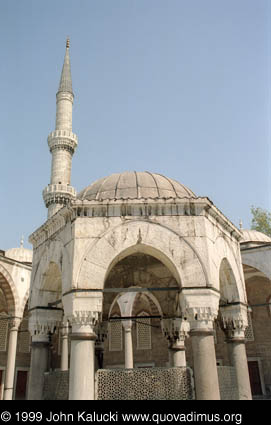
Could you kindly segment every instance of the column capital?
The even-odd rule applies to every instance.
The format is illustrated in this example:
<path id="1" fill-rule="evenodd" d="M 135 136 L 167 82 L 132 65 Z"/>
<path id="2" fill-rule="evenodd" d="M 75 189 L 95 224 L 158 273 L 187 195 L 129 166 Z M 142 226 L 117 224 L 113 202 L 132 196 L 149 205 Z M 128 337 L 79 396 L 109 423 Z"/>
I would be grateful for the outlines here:
<path id="1" fill-rule="evenodd" d="M 20 325 L 22 321 L 22 317 L 10 317 L 8 323 L 9 330 L 18 330 Z"/>
<path id="2" fill-rule="evenodd" d="M 179 302 L 182 313 L 189 321 L 191 330 L 213 330 L 213 323 L 216 318 L 218 314 L 220 293 L 212 288 L 184 288 L 179 297 Z"/>
<path id="3" fill-rule="evenodd" d="M 247 309 L 247 305 L 240 303 L 233 303 L 228 305 L 220 306 L 219 322 L 222 329 L 226 333 L 228 340 L 244 340 L 245 336 L 244 334 L 245 330 L 248 325 Z"/>
<path id="4" fill-rule="evenodd" d="M 87 333 L 92 334 L 96 336 L 95 329 L 101 317 L 103 296 L 102 297 L 102 293 L 98 292 L 73 290 L 68 293 L 64 294 L 62 301 L 63 301 L 65 317 L 67 318 L 72 326 L 72 333 Z"/>
<path id="5" fill-rule="evenodd" d="M 68 336 L 69 332 L 69 323 L 67 319 L 65 317 L 59 327 L 60 333 L 62 338 L 63 337 L 64 337 Z"/>
<path id="6" fill-rule="evenodd" d="M 121 321 L 125 332 L 131 332 L 133 323 L 132 320 L 126 319 L 128 320 L 123 320 Z"/>
<path id="7" fill-rule="evenodd" d="M 179 341 L 184 341 L 187 336 L 190 329 L 190 326 L 188 321 L 184 319 L 180 318 L 171 319 L 165 318 L 163 318 L 161 322 L 162 331 L 169 342 L 170 347 L 171 346 L 175 345 L 177 346 Z"/>
<path id="8" fill-rule="evenodd" d="M 68 315 L 67 317 L 69 321 L 72 326 L 72 333 L 90 333 L 95 335 L 96 336 L 95 330 L 99 321 L 101 313 L 97 311 L 81 310 L 77 311 L 74 311 L 73 314 Z"/>
<path id="9" fill-rule="evenodd" d="M 61 309 L 57 309 L 37 307 L 29 311 L 29 320 L 28 325 L 31 336 L 33 341 L 36 340 L 39 342 L 46 338 L 50 333 L 54 333 L 55 329 L 60 325 L 62 318 L 63 313 Z"/>

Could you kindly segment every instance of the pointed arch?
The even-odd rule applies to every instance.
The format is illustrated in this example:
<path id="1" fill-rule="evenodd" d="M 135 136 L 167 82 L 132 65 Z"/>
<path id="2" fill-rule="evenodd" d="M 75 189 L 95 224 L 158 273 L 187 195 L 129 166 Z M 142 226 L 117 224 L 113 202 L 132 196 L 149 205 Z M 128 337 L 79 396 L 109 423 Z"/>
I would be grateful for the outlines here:
<path id="1" fill-rule="evenodd" d="M 8 307 L 8 313 L 15 316 L 19 314 L 19 309 L 20 303 L 19 298 L 15 284 L 11 276 L 7 270 L 0 263 L 0 285 L 5 295 L 6 300 Z"/>
<path id="2" fill-rule="evenodd" d="M 220 302 L 224 304 L 227 304 L 240 301 L 238 288 L 236 280 L 231 266 L 227 258 L 223 258 L 220 265 L 219 272 L 220 295 Z"/>
<path id="3" fill-rule="evenodd" d="M 220 274 L 222 262 L 224 264 L 224 268 L 230 268 L 232 276 L 230 280 L 231 282 L 235 282 L 235 291 L 232 296 L 239 301 L 244 302 L 247 300 L 245 286 L 243 270 L 241 261 L 241 257 L 239 244 L 229 244 L 225 237 L 218 236 L 215 241 L 213 248 L 214 252 L 213 258 L 212 277 L 217 286 L 217 289 L 220 290 Z M 225 258 L 228 261 L 225 264 Z"/>

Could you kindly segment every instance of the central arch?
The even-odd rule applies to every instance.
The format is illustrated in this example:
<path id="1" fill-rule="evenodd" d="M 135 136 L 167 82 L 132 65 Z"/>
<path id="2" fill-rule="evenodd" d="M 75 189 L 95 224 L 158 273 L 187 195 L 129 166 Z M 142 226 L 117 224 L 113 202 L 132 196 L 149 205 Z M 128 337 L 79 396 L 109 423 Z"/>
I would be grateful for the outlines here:
<path id="1" fill-rule="evenodd" d="M 74 269 L 75 277 L 75 287 L 87 289 L 90 288 L 103 289 L 106 279 L 112 268 L 118 262 L 124 258 L 132 254 L 141 252 L 153 256 L 163 263 L 171 272 L 180 287 L 207 286 L 207 274 L 199 255 L 183 237 L 163 226 L 150 222 L 136 220 L 134 221 L 126 222 L 108 231 L 94 241 L 91 241 L 84 253 L 78 267 Z"/>

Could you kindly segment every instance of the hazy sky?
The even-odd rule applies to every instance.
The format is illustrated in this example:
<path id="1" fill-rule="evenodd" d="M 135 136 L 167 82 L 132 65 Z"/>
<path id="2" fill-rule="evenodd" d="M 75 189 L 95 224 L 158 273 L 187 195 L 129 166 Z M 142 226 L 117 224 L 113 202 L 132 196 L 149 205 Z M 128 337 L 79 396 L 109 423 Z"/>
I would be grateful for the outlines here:
<path id="1" fill-rule="evenodd" d="M 74 94 L 73 129 L 80 141 L 72 162 L 72 184 L 79 191 L 96 179 L 115 172 L 130 170 L 157 172 L 180 181 L 200 196 L 208 196 L 221 211 L 237 226 L 242 218 L 244 227 L 250 227 L 250 205 L 270 209 L 270 119 L 271 115 L 270 98 L 270 0 L 45 0 L 0 0 L 0 71 L 1 163 L 0 174 L 1 218 L 0 249 L 7 249 L 19 245 L 21 235 L 27 237 L 46 220 L 47 212 L 42 199 L 42 190 L 50 181 L 51 156 L 47 144 L 47 136 L 55 127 L 55 95 L 58 87 L 65 51 L 66 36 L 70 37 L 70 51 Z"/>

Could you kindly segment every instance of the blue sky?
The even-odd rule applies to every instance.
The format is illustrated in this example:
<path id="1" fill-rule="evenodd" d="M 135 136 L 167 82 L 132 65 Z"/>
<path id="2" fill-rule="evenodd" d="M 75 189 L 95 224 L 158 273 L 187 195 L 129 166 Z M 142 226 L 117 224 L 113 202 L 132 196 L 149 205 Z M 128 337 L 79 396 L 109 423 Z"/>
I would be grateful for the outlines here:
<path id="1" fill-rule="evenodd" d="M 53 0 L 0 0 L 0 49 L 1 55 L 0 78 L 1 155 L 0 182 L 1 210 L 1 250 L 18 246 L 22 233 L 26 241 L 29 235 L 46 220 L 47 212 L 42 199 L 42 190 L 49 183 L 51 159 L 47 144 L 47 136 L 55 127 L 55 99 L 65 52 L 66 36 L 70 37 L 70 50 L 74 93 L 73 130 L 78 136 L 79 146 L 73 158 L 72 173 L 72 184 L 79 191 L 96 179 L 115 172 L 130 170 L 158 172 L 180 181 L 200 196 L 208 196 L 221 211 L 238 227 L 241 218 L 245 228 L 251 227 L 250 205 L 270 209 L 270 29 L 270 0 Z"/>

